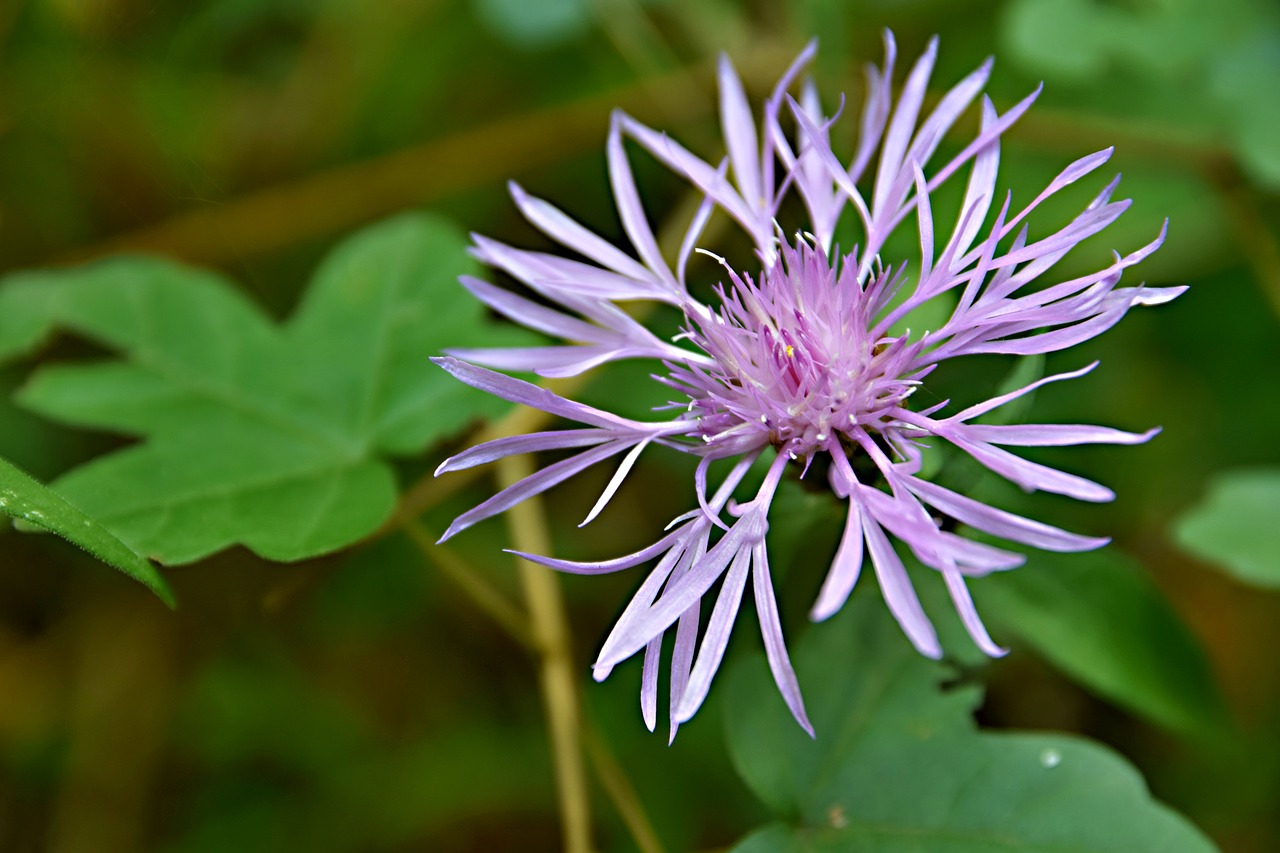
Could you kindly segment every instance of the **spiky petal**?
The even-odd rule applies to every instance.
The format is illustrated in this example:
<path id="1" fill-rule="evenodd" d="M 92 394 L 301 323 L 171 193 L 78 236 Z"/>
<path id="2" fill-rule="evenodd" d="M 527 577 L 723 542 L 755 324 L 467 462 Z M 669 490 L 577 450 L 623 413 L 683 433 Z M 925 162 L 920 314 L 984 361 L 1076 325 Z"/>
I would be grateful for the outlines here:
<path id="1" fill-rule="evenodd" d="M 845 531 L 810 616 L 825 620 L 845 603 L 868 560 L 891 611 L 920 653 L 935 658 L 943 653 L 893 540 L 939 574 L 975 644 L 989 655 L 1004 654 L 979 621 L 965 578 L 1016 568 L 1023 555 L 957 535 L 941 518 L 1036 549 L 1081 552 L 1107 543 L 989 506 L 921 476 L 924 442 L 940 439 L 1016 485 L 1092 501 L 1110 501 L 1113 492 L 1098 483 L 1022 458 L 1007 447 L 1145 442 L 1155 435 L 1087 425 L 983 423 L 977 419 L 1037 388 L 1093 369 L 1051 376 L 944 417 L 945 402 L 920 410 L 912 397 L 940 363 L 970 354 L 1037 355 L 1076 346 L 1113 326 L 1131 307 L 1168 302 L 1183 288 L 1119 287 L 1122 273 L 1160 247 L 1163 229 L 1150 243 L 1085 276 L 1044 282 L 1056 263 L 1080 242 L 1104 230 L 1129 207 L 1108 183 L 1078 216 L 1054 233 L 1032 241 L 1025 222 L 1041 203 L 1105 165 L 1111 149 L 1081 157 L 1022 208 L 996 191 L 1000 136 L 1032 106 L 1037 90 L 1001 115 L 981 92 L 992 69 L 988 60 L 925 110 L 937 49 L 936 39 L 913 65 L 895 104 L 890 84 L 897 46 L 886 32 L 884 69 L 870 68 L 859 139 L 847 164 L 832 150 L 830 124 L 817 89 L 799 76 L 816 49 L 811 43 L 774 88 L 757 123 L 729 59 L 719 62 L 720 116 L 728 157 L 713 166 L 668 137 L 618 112 L 612 119 L 606 150 L 610 180 L 632 254 L 614 246 L 552 205 L 511 186 L 516 205 L 533 225 L 583 259 L 522 250 L 476 236 L 475 256 L 526 284 L 540 302 L 470 277 L 463 286 L 500 314 L 565 342 L 531 349 L 462 351 L 436 362 L 473 387 L 584 425 L 488 442 L 444 462 L 438 474 L 529 451 L 574 451 L 458 517 L 444 539 L 607 458 L 623 459 L 584 523 L 599 516 L 646 448 L 657 445 L 699 457 L 690 506 L 655 544 L 625 557 L 590 563 L 523 555 L 558 570 L 595 575 L 656 562 L 604 643 L 593 672 L 601 680 L 621 661 L 644 651 L 640 712 L 649 729 L 655 728 L 663 637 L 674 628 L 669 704 L 672 738 L 706 698 L 749 584 L 777 688 L 801 726 L 813 734 L 783 638 L 766 546 L 770 503 L 787 471 L 825 470 L 830 490 L 847 505 Z M 666 366 L 657 378 L 677 394 L 669 420 L 642 423 L 587 406 L 457 358 L 488 366 L 562 377 L 619 359 L 651 358 Z M 689 223 L 674 267 L 663 257 L 645 212 L 626 150 L 629 139 L 695 188 L 705 199 Z M 711 253 L 712 302 L 690 295 L 689 262 L 716 207 L 737 223 L 754 248 L 754 257 L 732 262 Z M 674 342 L 661 340 L 619 307 L 633 301 L 659 302 L 682 310 L 686 329 Z M 967 166 L 968 182 L 950 235 L 935 229 L 932 192 Z M 977 103 L 978 134 L 942 165 L 932 163 L 943 136 Z M 890 236 L 911 217 L 920 250 L 896 263 L 881 256 Z M 901 330 L 902 321 L 923 305 L 942 300 L 951 314 L 937 329 Z M 832 244 L 838 221 L 847 214 L 861 226 L 860 249 L 844 253 Z M 784 202 L 794 194 L 810 218 L 783 232 L 778 222 Z M 743 504 L 733 497 L 756 461 L 768 462 L 763 481 Z M 708 485 L 713 460 L 736 460 L 714 489 Z"/>

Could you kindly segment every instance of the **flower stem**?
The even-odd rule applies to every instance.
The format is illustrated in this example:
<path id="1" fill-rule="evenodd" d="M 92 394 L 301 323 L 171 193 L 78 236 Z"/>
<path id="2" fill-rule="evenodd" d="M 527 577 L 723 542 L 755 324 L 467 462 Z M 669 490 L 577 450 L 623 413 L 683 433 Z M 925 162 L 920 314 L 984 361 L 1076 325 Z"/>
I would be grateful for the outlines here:
<path id="1" fill-rule="evenodd" d="M 470 566 L 449 548 L 434 542 L 417 521 L 410 520 L 403 523 L 403 528 L 426 559 L 451 581 L 514 639 L 526 648 L 536 649 L 535 641 L 528 619 L 506 596 L 486 580 L 474 567 Z"/>
<path id="2" fill-rule="evenodd" d="M 588 756 L 597 777 L 628 829 L 638 849 L 643 853 L 664 853 L 664 849 L 634 788 L 622 767 L 595 726 L 589 724 L 584 727 L 583 734 Z"/>
<path id="3" fill-rule="evenodd" d="M 527 649 L 541 655 L 543 646 L 535 640 L 528 618 L 500 591 L 488 582 L 448 547 L 434 543 L 418 522 L 410 520 L 403 523 L 404 530 L 426 559 L 514 639 Z M 600 734 L 593 726 L 583 725 L 582 736 L 588 759 L 605 792 L 616 808 L 641 853 L 664 853 L 664 849 L 630 780 Z"/>
<path id="4" fill-rule="evenodd" d="M 581 716 L 570 650 L 570 636 L 558 579 L 550 569 L 519 559 L 518 568 L 528 608 L 534 642 L 541 655 L 539 678 L 546 711 L 566 853 L 588 853 L 591 849 L 591 823 L 587 782 L 581 743 Z M 537 498 L 530 498 L 510 509 L 507 518 L 513 544 L 522 551 L 548 554 L 550 547 L 541 501 Z M 505 488 L 534 472 L 528 457 L 510 457 L 497 463 L 499 482 Z"/>

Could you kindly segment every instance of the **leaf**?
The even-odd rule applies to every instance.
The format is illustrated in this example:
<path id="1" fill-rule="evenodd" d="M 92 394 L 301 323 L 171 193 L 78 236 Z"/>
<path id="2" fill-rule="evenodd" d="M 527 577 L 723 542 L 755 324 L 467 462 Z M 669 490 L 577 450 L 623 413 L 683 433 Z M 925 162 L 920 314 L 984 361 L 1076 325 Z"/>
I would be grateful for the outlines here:
<path id="1" fill-rule="evenodd" d="M 345 241 L 322 263 L 293 317 L 279 326 L 216 275 L 155 259 L 121 258 L 70 271 L 48 271 L 12 276 L 0 288 L 0 359 L 28 351 L 58 328 L 67 329 L 121 354 L 123 360 L 42 367 L 19 397 L 22 404 L 58 421 L 140 437 L 142 441 L 78 467 L 57 480 L 55 488 L 107 525 L 134 548 L 167 563 L 187 563 L 237 543 L 269 559 L 294 560 L 332 551 L 371 533 L 391 514 L 398 491 L 387 456 L 419 452 L 433 441 L 504 405 L 457 384 L 427 360 L 445 346 L 509 342 L 515 333 L 484 326 L 482 308 L 455 284 L 458 274 L 474 271 L 460 234 L 444 221 L 412 214 L 374 226 Z"/>
<path id="2" fill-rule="evenodd" d="M 1251 30 L 1236 41 L 1229 51 L 1218 50 L 1213 56 L 1208 75 L 1210 91 L 1234 113 L 1234 127 L 1227 127 L 1242 165 L 1256 181 L 1266 187 L 1280 187 L 1280 106 L 1271 95 L 1270 85 L 1280 73 L 1280 29 L 1273 21 L 1264 23 L 1253 21 Z"/>
<path id="3" fill-rule="evenodd" d="M 1221 473 L 1212 481 L 1206 499 L 1185 514 L 1175 523 L 1174 536 L 1179 545 L 1192 554 L 1221 567 L 1234 577 L 1244 582 L 1266 588 L 1280 588 L 1280 529 L 1277 525 L 1277 514 L 1280 510 L 1280 469 L 1253 469 Z"/>
<path id="4" fill-rule="evenodd" d="M 1185 820 L 1151 798 L 1138 772 L 1108 749 L 1067 735 L 982 732 L 970 714 L 981 698 L 977 686 L 945 687 L 952 671 L 913 652 L 877 597 L 859 594 L 833 622 L 814 627 L 794 649 L 797 668 L 817 737 L 812 741 L 797 728 L 773 690 L 766 662 L 757 656 L 734 669 L 728 683 L 727 722 L 730 752 L 745 781 L 783 820 L 749 836 L 736 850 L 740 853 L 783 851 L 980 851 L 1003 850 L 1070 851 L 1212 851 L 1212 844 Z"/>
<path id="5" fill-rule="evenodd" d="M 1011 633 L 1073 679 L 1101 695 L 1174 731 L 1195 735 L 1221 732 L 1229 719 L 1225 703 L 1199 642 L 1140 566 L 1112 548 L 1086 554 L 1031 553 L 1025 567 L 973 581 L 972 594 L 1001 641 L 1001 632 Z"/>
<path id="6" fill-rule="evenodd" d="M 1095 80 L 1107 70 L 1107 43 L 1105 37 L 1105 20 L 1095 4 L 1078 0 L 1017 0 L 1004 9 L 1003 40 L 1007 51 L 1022 63 L 1068 82 L 1086 82 Z M 1061 50 L 1062 43 L 1072 44 L 1072 50 Z"/>
<path id="7" fill-rule="evenodd" d="M 148 587 L 171 608 L 175 606 L 174 596 L 168 585 L 152 564 L 132 550 L 99 523 L 4 459 L 0 459 L 0 512 L 60 536 Z"/>

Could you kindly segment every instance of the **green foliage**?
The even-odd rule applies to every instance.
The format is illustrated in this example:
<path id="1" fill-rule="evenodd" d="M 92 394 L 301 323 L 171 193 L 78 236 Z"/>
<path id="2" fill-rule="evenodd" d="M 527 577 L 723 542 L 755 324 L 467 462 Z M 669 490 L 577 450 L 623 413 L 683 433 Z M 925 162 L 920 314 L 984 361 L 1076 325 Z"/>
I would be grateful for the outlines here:
<path id="1" fill-rule="evenodd" d="M 723 147 L 714 98 L 714 56 L 729 53 L 756 103 L 808 38 L 822 40 L 813 70 L 831 110 L 848 94 L 836 142 L 849 155 L 862 94 L 861 63 L 880 59 L 882 26 L 898 37 L 897 86 L 930 35 L 942 41 L 928 104 L 990 53 L 997 61 L 988 92 L 1002 112 L 1043 79 L 1045 92 L 1002 144 L 998 189 L 1019 207 L 1075 156 L 1115 144 L 1109 167 L 1043 204 L 1029 222 L 1033 240 L 1066 223 L 1115 171 L 1135 205 L 1100 238 L 1050 271 L 1063 281 L 1147 242 L 1168 216 L 1170 237 L 1130 282 L 1193 285 L 1175 304 L 1134 314 L 1083 352 L 1052 355 L 1043 369 L 1052 374 L 1100 357 L 1104 368 L 991 414 L 1015 420 L 1166 427 L 1148 446 L 1028 452 L 1116 488 L 1116 504 L 1084 507 L 1008 488 L 997 505 L 1059 526 L 1100 529 L 1159 554 L 1165 532 L 1224 572 L 1147 569 L 1174 606 L 1128 561 L 1105 552 L 1046 559 L 973 585 L 994 636 L 1019 655 L 1034 654 L 1136 715 L 1102 713 L 1084 697 L 1048 710 L 1056 694 L 1008 682 L 1021 662 L 997 663 L 986 716 L 1015 727 L 1049 716 L 1078 731 L 1104 722 L 1106 737 L 1148 772 L 1153 789 L 1230 847 L 1280 848 L 1274 796 L 1280 779 L 1280 678 L 1266 633 L 1280 600 L 1232 581 L 1276 587 L 1272 489 L 1232 498 L 1246 475 L 1229 474 L 1175 527 L 1213 472 L 1276 461 L 1280 397 L 1259 392 L 1258 373 L 1280 358 L 1268 261 L 1278 230 L 1280 24 L 1274 0 L 811 0 L 796 3 L 438 0 L 210 0 L 165 4 L 118 0 L 0 3 L 6 106 L 0 119 L 0 268 L 59 266 L 115 246 L 167 253 L 234 271 L 266 309 L 248 305 L 220 278 L 156 263 L 113 262 L 177 304 L 173 338 L 194 350 L 223 308 L 235 317 L 237 348 L 275 337 L 285 356 L 261 343 L 257 374 L 229 384 L 303 422 L 295 442 L 204 397 L 149 373 L 161 350 L 127 334 L 128 288 L 102 268 L 28 276 L 51 292 L 17 298 L 0 286 L 0 341 L 9 357 L 59 327 L 78 339 L 45 351 L 18 408 L 0 410 L 0 453 L 43 481 L 99 455 L 70 479 L 109 464 L 134 497 L 172 493 L 174 480 L 219 482 L 311 457 L 328 467 L 350 443 L 354 468 L 381 478 L 306 530 L 323 488 L 159 510 L 139 538 L 194 556 L 249 535 L 278 551 L 347 540 L 385 513 L 394 471 L 422 475 L 443 425 L 419 444 L 361 433 L 352 376 L 383 336 L 343 336 L 302 347 L 284 316 L 322 241 L 378 216 L 429 203 L 473 229 L 525 247 L 534 239 L 500 188 L 512 177 L 613 239 L 621 236 L 600 150 L 615 105 L 711 157 Z M 69 845 L 68 826 L 94 850 L 508 849 L 556 844 L 557 800 L 532 658 L 521 653 L 402 537 L 388 536 L 328 560 L 282 568 L 239 548 L 179 575 L 182 612 L 101 651 L 103 633 L 133 622 L 137 595 L 93 597 L 92 577 L 53 570 L 70 551 L 55 536 L 8 536 L 0 577 L 0 718 L 0 850 Z M 594 686 L 585 665 L 644 569 L 565 582 L 586 713 L 630 780 L 668 850 L 717 849 L 765 820 L 751 794 L 734 780 L 715 725 L 729 685 L 717 682 L 700 717 L 669 749 L 638 724 L 639 659 Z M 976 732 L 967 717 L 976 695 L 936 689 L 946 670 L 906 653 L 890 624 L 883 643 L 852 644 L 802 677 L 811 706 L 849 678 L 919 703 L 855 702 L 904 764 L 868 762 L 857 794 L 871 803 L 910 784 L 923 811 L 950 777 L 988 795 L 974 755 L 1012 763 L 1021 740 Z M 555 489 L 547 514 L 557 554 L 608 557 L 690 506 L 690 460 L 651 449 L 603 518 L 581 532 L 575 526 L 609 477 L 609 465 Z M 784 625 L 797 638 L 844 521 L 838 500 L 787 481 L 773 506 L 769 543 Z M 422 280 L 433 338 L 404 361 L 419 366 L 441 346 L 485 343 L 477 309 L 450 279 L 463 266 L 459 241 L 441 240 Z M 821 828 L 851 817 L 826 805 L 786 810 L 741 849 L 883 848 L 908 842 Z M 1216 724 L 1217 694 L 1175 613 L 1194 611 L 1227 690 L 1254 724 L 1214 750 L 1173 752 L 1146 720 L 1201 738 Z M 603 370 L 583 393 L 601 407 L 645 419 L 670 396 L 639 362 Z M 948 655 L 964 671 L 987 662 L 966 638 L 936 571 L 911 567 Z M 962 406 L 990 394 L 1012 362 L 993 358 L 942 369 L 927 390 Z M 678 239 L 678 183 L 645 157 L 636 159 L 644 205 Z M 494 543 L 480 535 L 458 547 L 513 602 L 520 592 Z M 925 458 L 940 481 L 971 494 L 982 471 L 940 441 Z M 597 849 L 634 849 L 602 785 L 589 802 Z M 479 482 L 429 506 L 422 526 L 434 532 L 493 491 Z M 491 399 L 440 386 L 439 414 L 461 424 Z M 939 191 L 936 226 L 944 234 L 963 192 L 964 172 Z M 1127 831 L 1128 817 L 1105 805 L 1071 822 Z M 1047 783 L 1085 762 L 1053 740 Z M 34 366 L 25 357 L 0 370 L 6 400 Z M 762 742 L 784 752 L 795 725 L 779 713 Z M 819 720 L 819 748 L 850 755 L 832 736 L 834 712 Z M 916 248 L 910 223 L 884 260 L 895 265 Z M 927 744 L 900 749 L 906 725 L 941 732 Z M 926 830 L 913 844 L 924 851 L 964 845 Z M 66 362 L 105 350 L 114 359 L 84 369 Z M 664 338 L 678 332 L 679 317 L 651 315 Z M 849 216 L 838 239 L 848 249 L 860 240 Z M 779 702 L 764 679 L 748 702 Z M 1013 383 L 1039 375 L 1023 360 Z M 212 356 L 195 375 L 216 380 Z"/>
<path id="2" fill-rule="evenodd" d="M 1142 568 L 1112 547 L 1087 554 L 1032 553 L 1025 567 L 972 582 L 973 594 L 988 621 L 1035 649 L 1038 654 L 1084 686 L 1168 728 L 1188 735 L 1218 733 L 1226 723 L 1225 705 L 1200 644 Z"/>
<path id="3" fill-rule="evenodd" d="M 0 511 L 37 528 L 55 533 L 144 584 L 171 607 L 175 604 L 173 595 L 166 582 L 149 562 L 126 545 L 98 522 L 52 491 L 45 487 L 5 460 L 0 459 Z"/>
<path id="4" fill-rule="evenodd" d="M 190 853 L 227 850 L 266 851 L 300 849 L 337 852 L 358 849 L 401 849 L 426 831 L 447 832 L 451 824 L 518 804 L 529 810 L 548 807 L 550 774 L 540 732 L 535 725 L 501 726 L 481 712 L 468 719 L 456 717 L 432 728 L 414 719 L 406 734 L 389 734 L 376 728 L 376 709 L 350 706 L 304 672 L 278 660 L 268 665 L 221 659 L 211 662 L 186 696 L 177 721 L 186 761 L 200 768 L 212 781 L 197 801 L 186 830 L 165 849 Z"/>
<path id="5" fill-rule="evenodd" d="M 815 627 L 794 648 L 797 670 L 817 736 L 812 742 L 793 722 L 781 700 L 775 697 L 764 658 L 750 659 L 730 674 L 726 717 L 731 754 L 745 781 L 783 822 L 754 833 L 735 849 L 740 853 L 786 851 L 989 851 L 993 849 L 1084 851 L 1189 851 L 1213 849 L 1211 843 L 1181 818 L 1152 799 L 1136 771 L 1108 749 L 1065 735 L 992 733 L 978 730 L 970 714 L 982 697 L 975 685 L 948 686 L 954 674 L 944 665 L 922 658 L 910 647 L 877 596 L 861 594 L 833 622 Z"/>
<path id="6" fill-rule="evenodd" d="M 1143 568 L 1112 546 L 1087 554 L 1061 554 L 1018 547 L 1029 555 L 1026 566 L 969 582 L 984 620 L 991 626 L 997 640 L 1017 651 L 1031 651 L 1089 690 L 1182 735 L 1210 740 L 1225 733 L 1230 725 L 1225 703 L 1201 644 Z M 786 480 L 771 513 L 770 545 L 781 580 L 790 566 L 801 564 L 805 569 L 825 568 L 832 555 L 843 519 L 843 506 L 826 494 L 814 494 Z M 906 555 L 915 587 L 937 628 L 950 659 L 979 666 L 987 659 L 971 644 L 936 573 Z M 1036 359 L 1024 359 L 1001 386 L 1022 387 L 1041 371 Z M 803 573 L 801 582 L 817 586 L 814 570 Z M 861 583 L 876 583 L 869 575 Z"/>
<path id="7" fill-rule="evenodd" d="M 144 440 L 89 462 L 61 476 L 54 487 L 116 531 L 129 545 L 166 563 L 187 563 L 237 543 L 273 560 L 295 560 L 331 551 L 368 535 L 387 519 L 396 502 L 397 484 L 386 457 L 413 453 L 503 405 L 462 387 L 427 360 L 447 344 L 496 342 L 499 330 L 485 327 L 481 305 L 456 296 L 456 277 L 471 270 L 460 234 L 440 220 L 408 215 L 371 228 L 342 243 L 321 265 L 293 317 L 276 326 L 225 281 L 213 274 L 157 260 L 125 257 L 78 269 L 13 275 L 0 286 L 0 356 L 13 357 L 29 351 L 61 327 L 119 353 L 122 359 L 41 367 L 19 397 L 23 405 L 60 422 L 140 437 Z"/>
<path id="8" fill-rule="evenodd" d="M 1174 531 L 1178 543 L 1189 552 L 1219 566 L 1241 581 L 1265 588 L 1280 588 L 1280 527 L 1277 523 L 1277 514 L 1280 510 L 1280 469 L 1250 469 L 1220 474 L 1212 481 L 1207 497 L 1177 521 Z"/>
<path id="9" fill-rule="evenodd" d="M 517 0 L 475 0 L 474 5 L 479 17 L 506 41 L 516 46 L 530 49 L 553 46 L 581 35 L 587 28 L 591 19 L 590 4 L 582 0 L 541 0 L 535 4 Z"/>
<path id="10" fill-rule="evenodd" d="M 1237 157 L 1255 179 L 1272 187 L 1280 186 L 1280 104 L 1274 96 L 1274 82 L 1280 72 L 1280 20 L 1274 5 L 1257 0 L 1191 0 L 1137 4 L 1118 4 L 1095 0 L 1017 0 L 1005 7 L 1003 35 L 1010 52 L 1028 66 L 1061 82 L 1097 86 L 1118 70 L 1132 77 L 1133 84 L 1115 87 L 1128 108 L 1207 135 L 1224 130 Z"/>

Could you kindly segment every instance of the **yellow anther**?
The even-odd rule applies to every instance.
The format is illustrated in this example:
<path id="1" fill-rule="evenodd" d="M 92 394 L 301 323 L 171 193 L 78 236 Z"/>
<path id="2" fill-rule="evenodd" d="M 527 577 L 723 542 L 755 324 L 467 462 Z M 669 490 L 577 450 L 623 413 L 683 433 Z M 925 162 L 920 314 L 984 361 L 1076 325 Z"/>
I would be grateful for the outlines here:
<path id="1" fill-rule="evenodd" d="M 787 357 L 794 357 L 794 346 L 790 345 L 786 345 L 785 349 L 785 353 Z"/>

